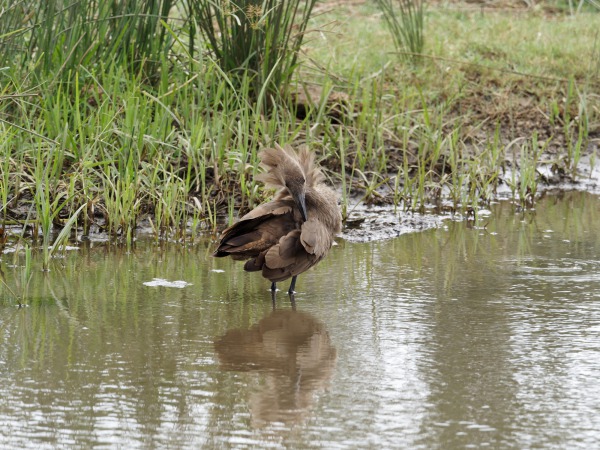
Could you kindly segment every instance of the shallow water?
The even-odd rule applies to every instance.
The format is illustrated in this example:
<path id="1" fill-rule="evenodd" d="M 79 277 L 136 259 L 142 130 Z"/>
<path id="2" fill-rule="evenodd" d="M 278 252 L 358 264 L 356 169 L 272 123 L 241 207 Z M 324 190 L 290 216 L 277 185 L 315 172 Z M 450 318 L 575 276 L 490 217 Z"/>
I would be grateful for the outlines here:
<path id="1" fill-rule="evenodd" d="M 298 280 L 295 312 L 284 292 L 278 293 L 274 312 L 267 282 L 254 274 L 243 273 L 241 263 L 209 257 L 213 244 L 207 242 L 188 247 L 138 244 L 130 254 L 94 242 L 55 261 L 49 275 L 36 271 L 26 293 L 27 307 L 19 309 L 4 290 L 0 302 L 0 448 L 282 448 L 599 448 L 600 438 L 600 200 L 581 192 L 543 198 L 536 213 L 518 214 L 508 202 L 493 206 L 491 215 L 473 223 L 447 221 L 440 229 L 404 235 L 392 240 L 363 244 L 339 243 L 325 261 Z M 14 256 L 4 253 L 2 265 L 7 282 L 17 291 L 20 269 L 10 267 Z M 172 282 L 169 286 L 144 285 L 156 278 Z"/>

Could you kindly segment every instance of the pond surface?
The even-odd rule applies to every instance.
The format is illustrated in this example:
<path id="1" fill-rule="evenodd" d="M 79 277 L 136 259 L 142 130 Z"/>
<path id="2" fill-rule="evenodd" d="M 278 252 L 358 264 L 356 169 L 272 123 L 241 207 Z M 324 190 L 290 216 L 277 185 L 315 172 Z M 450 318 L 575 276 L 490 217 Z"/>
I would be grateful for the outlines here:
<path id="1" fill-rule="evenodd" d="M 209 257 L 215 243 L 160 246 L 140 243 L 130 252 L 91 242 L 55 261 L 48 275 L 36 270 L 26 293 L 27 307 L 19 309 L 4 289 L 0 301 L 0 448 L 356 448 L 600 448 L 600 200 L 578 192 L 541 199 L 535 213 L 517 213 L 509 203 L 493 205 L 491 216 L 474 223 L 446 221 L 441 228 L 365 244 L 338 243 L 326 260 L 298 280 L 295 311 L 282 285 L 273 311 L 268 281 L 242 271 L 242 264 Z M 2 265 L 7 283 L 16 291 L 21 269 L 11 267 L 14 255 L 6 253 Z M 157 278 L 172 282 L 169 286 L 144 285 Z"/>

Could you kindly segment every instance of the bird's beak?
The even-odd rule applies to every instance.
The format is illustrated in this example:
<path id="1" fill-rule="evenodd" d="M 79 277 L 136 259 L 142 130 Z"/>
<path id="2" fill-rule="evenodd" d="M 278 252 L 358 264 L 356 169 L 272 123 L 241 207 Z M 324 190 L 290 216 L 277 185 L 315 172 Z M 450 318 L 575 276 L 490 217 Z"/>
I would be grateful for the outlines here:
<path id="1" fill-rule="evenodd" d="M 296 195 L 294 195 L 294 199 L 296 203 L 300 210 L 300 211 L 303 221 L 307 222 L 307 214 L 305 198 L 305 192 L 301 192 Z"/>

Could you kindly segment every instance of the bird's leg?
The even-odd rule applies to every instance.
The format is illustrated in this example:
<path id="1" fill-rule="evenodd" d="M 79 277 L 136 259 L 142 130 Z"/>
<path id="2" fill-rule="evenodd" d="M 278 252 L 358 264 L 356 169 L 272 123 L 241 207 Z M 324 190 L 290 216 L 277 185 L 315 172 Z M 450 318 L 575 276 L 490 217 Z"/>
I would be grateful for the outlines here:
<path id="1" fill-rule="evenodd" d="M 290 302 L 292 310 L 295 311 L 296 309 L 295 295 L 292 291 L 292 293 L 289 293 Z"/>
<path id="2" fill-rule="evenodd" d="M 272 306 L 272 308 L 275 312 L 276 308 L 276 292 L 275 290 L 271 290 Z"/>
<path id="3" fill-rule="evenodd" d="M 271 290 L 272 292 L 276 292 L 276 282 L 272 282 L 271 286 Z"/>
<path id="4" fill-rule="evenodd" d="M 297 276 L 293 276 L 292 279 L 288 292 L 288 294 L 292 295 L 293 294 L 295 293 L 295 287 Z"/>

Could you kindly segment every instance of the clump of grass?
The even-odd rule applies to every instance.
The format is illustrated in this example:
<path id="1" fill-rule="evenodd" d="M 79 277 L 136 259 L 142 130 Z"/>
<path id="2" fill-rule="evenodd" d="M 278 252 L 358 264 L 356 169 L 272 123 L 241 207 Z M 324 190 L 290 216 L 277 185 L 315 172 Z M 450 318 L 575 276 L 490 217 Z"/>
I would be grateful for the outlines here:
<path id="1" fill-rule="evenodd" d="M 424 4 L 423 0 L 377 0 L 376 3 L 381 10 L 385 21 L 392 35 L 395 48 L 401 58 L 412 63 L 417 63 L 420 59 L 424 46 Z"/>
<path id="2" fill-rule="evenodd" d="M 193 0 L 189 2 L 190 14 L 197 22 L 200 32 L 209 45 L 209 49 L 224 72 L 236 78 L 244 77 L 250 75 L 252 81 L 250 94 L 256 99 L 265 92 L 275 96 L 279 91 L 286 92 L 296 66 L 299 51 L 303 41 L 310 16 L 316 0 L 293 0 L 287 1 L 269 0 L 265 1 L 253 0 L 219 0 L 215 1 Z"/>
<path id="3" fill-rule="evenodd" d="M 530 141 L 526 141 L 520 148 L 519 171 L 519 179 L 518 190 L 520 202 L 523 207 L 533 207 L 537 193 L 539 180 L 538 167 L 539 160 L 541 155 L 545 149 L 547 143 L 539 144 L 536 133 L 534 133 Z"/>
<path id="4" fill-rule="evenodd" d="M 1 157 L 0 166 L 0 201 L 2 206 L 0 208 L 0 214 L 2 214 L 2 221 L 3 227 L 6 226 L 7 218 L 7 210 L 9 197 L 14 183 L 11 179 L 12 165 L 11 163 L 12 157 L 8 143 L 10 142 L 11 136 L 10 132 L 6 128 L 4 124 L 0 124 L 0 153 Z"/>
<path id="5" fill-rule="evenodd" d="M 154 216 L 153 225 L 156 238 L 167 238 L 170 236 L 185 236 L 184 232 L 187 220 L 187 211 L 186 207 L 187 191 L 185 181 L 174 175 L 164 161 L 157 163 L 155 175 L 159 180 L 152 180 L 152 185 L 156 187 L 151 190 L 153 194 L 152 203 L 154 206 Z"/>
<path id="6" fill-rule="evenodd" d="M 143 71 L 151 80 L 162 57 L 172 44 L 172 40 L 161 23 L 169 20 L 169 12 L 179 3 L 175 0 L 126 0 L 117 2 L 49 0 L 42 2 L 27 0 L 18 0 L 0 11 L 0 56 L 5 63 L 19 59 L 25 65 L 54 76 L 54 81 L 62 81 L 62 75 L 81 66 L 116 63 L 128 66 L 132 72 Z"/>

